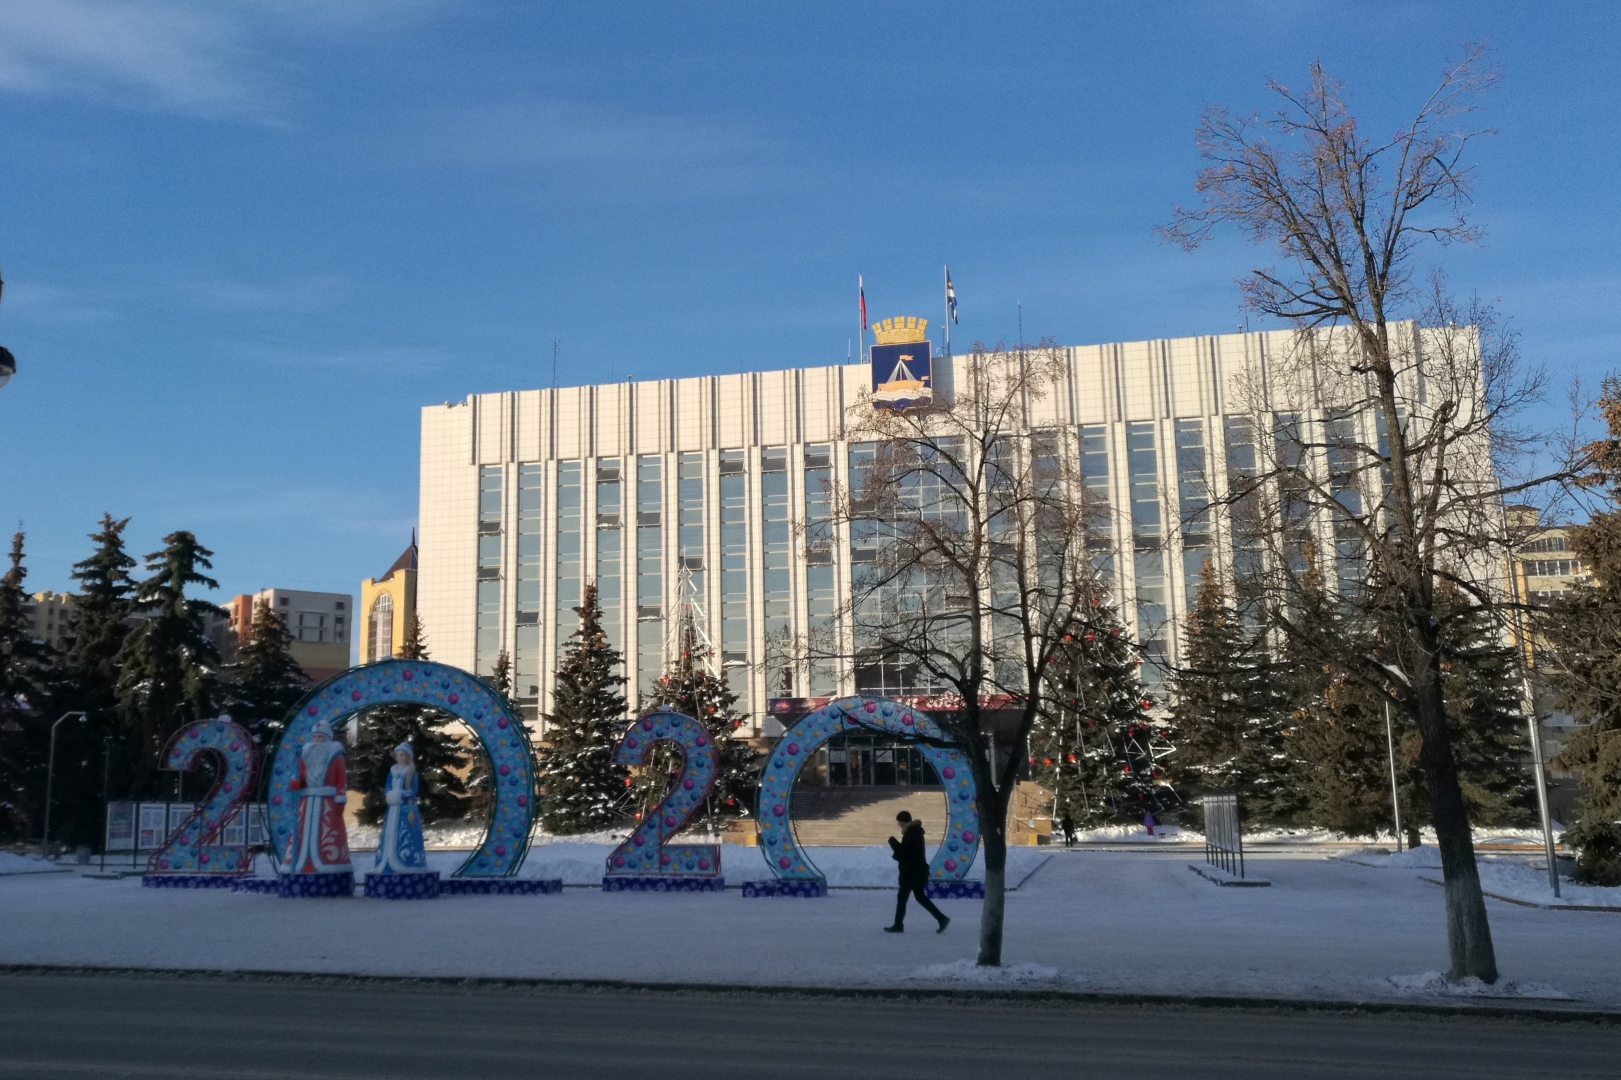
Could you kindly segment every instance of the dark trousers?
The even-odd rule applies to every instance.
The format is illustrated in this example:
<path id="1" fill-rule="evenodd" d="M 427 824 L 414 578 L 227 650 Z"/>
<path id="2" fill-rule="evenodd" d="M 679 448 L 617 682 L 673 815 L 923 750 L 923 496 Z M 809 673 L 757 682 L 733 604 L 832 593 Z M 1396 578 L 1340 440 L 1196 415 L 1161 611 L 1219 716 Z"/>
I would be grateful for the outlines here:
<path id="1" fill-rule="evenodd" d="M 895 916 L 893 925 L 898 927 L 903 926 L 909 896 L 914 896 L 921 907 L 932 915 L 938 921 L 944 921 L 945 917 L 926 894 L 926 881 L 904 882 L 900 884 L 897 898 Z"/>

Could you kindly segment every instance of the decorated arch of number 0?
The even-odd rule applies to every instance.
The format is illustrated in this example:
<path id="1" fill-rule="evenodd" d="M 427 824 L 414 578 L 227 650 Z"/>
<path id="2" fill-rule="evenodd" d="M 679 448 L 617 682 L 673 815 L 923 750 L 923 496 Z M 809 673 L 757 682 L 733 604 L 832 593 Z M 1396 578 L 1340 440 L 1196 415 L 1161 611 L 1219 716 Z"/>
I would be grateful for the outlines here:
<path id="1" fill-rule="evenodd" d="M 494 799 L 484 838 L 452 876 L 467 879 L 507 878 L 517 874 L 527 851 L 534 822 L 534 760 L 525 728 L 500 694 L 481 678 L 457 668 L 428 661 L 394 660 L 352 668 L 311 691 L 289 716 L 263 785 L 270 834 L 280 863 L 288 857 L 298 822 L 297 798 L 290 785 L 297 775 L 299 754 L 321 720 L 335 727 L 357 712 L 385 705 L 429 706 L 462 720 L 473 733 L 489 758 Z"/>

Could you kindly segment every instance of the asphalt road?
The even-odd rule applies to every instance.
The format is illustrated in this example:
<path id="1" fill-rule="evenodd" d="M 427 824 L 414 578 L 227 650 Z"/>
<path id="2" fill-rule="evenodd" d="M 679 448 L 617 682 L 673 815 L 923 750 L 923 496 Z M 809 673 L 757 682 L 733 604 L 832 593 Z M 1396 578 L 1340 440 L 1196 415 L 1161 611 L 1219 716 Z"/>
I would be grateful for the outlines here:
<path id="1" fill-rule="evenodd" d="M 1621 1026 L 1474 1017 L 1026 1002 L 854 998 L 533 988 L 450 988 L 428 985 L 319 981 L 0 974 L 0 1078 L 328 1078 L 342 1080 L 484 1077 L 856 1077 L 1162 1077 L 1259 1078 L 1371 1077 L 1570 1078 L 1621 1076 Z"/>

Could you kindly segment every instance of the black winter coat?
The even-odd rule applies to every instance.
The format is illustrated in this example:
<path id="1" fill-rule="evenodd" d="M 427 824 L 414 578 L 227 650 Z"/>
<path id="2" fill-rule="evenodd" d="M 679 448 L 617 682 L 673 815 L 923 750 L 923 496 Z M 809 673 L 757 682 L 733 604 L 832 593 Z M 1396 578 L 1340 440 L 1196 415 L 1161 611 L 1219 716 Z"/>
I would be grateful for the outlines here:
<path id="1" fill-rule="evenodd" d="M 915 820 L 905 825 L 900 841 L 890 838 L 889 842 L 898 865 L 900 885 L 905 886 L 927 882 L 929 874 L 929 863 L 926 850 L 924 828 L 921 822 Z"/>

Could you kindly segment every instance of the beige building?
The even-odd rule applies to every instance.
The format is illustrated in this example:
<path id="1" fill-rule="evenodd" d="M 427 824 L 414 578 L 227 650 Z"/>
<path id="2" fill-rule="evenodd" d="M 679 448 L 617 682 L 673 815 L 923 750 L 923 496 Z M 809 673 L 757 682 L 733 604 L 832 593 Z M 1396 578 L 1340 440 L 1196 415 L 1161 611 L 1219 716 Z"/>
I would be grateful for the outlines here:
<path id="1" fill-rule="evenodd" d="M 245 641 L 250 635 L 253 617 L 259 603 L 267 603 L 280 616 L 292 637 L 289 652 L 312 683 L 322 682 L 350 667 L 353 614 L 353 597 L 348 594 L 270 588 L 251 594 L 239 594 L 227 607 L 233 642 Z"/>
<path id="2" fill-rule="evenodd" d="M 831 631 L 860 553 L 840 534 L 810 550 L 803 537 L 828 515 L 827 484 L 842 485 L 874 449 L 849 438 L 852 411 L 875 384 L 867 364 L 480 394 L 423 409 L 421 436 L 421 577 L 416 601 L 434 659 L 487 674 L 503 650 L 514 662 L 513 695 L 530 713 L 548 711 L 551 681 L 585 581 L 598 583 L 609 640 L 625 654 L 632 708 L 673 654 L 675 612 L 693 608 L 755 734 L 774 735 L 768 699 L 862 692 L 908 694 L 879 670 L 795 662 L 773 670 L 765 641 Z M 1179 648 L 1180 623 L 1207 559 L 1229 573 L 1235 556 L 1225 519 L 1202 514 L 1230 472 L 1253 470 L 1266 438 L 1243 387 L 1264 386 L 1267 407 L 1291 424 L 1328 424 L 1306 389 L 1287 387 L 1285 358 L 1296 339 L 1282 331 L 1066 347 L 1067 373 L 1055 393 L 1034 404 L 1033 429 L 1063 433 L 1092 499 L 1112 509 L 1095 539 L 1100 569 L 1114 584 L 1119 612 L 1143 648 L 1145 676 L 1153 686 Z M 966 357 L 932 359 L 933 392 L 948 399 L 965 369 Z M 1379 437 L 1364 414 L 1334 429 L 1372 445 Z"/>
<path id="3" fill-rule="evenodd" d="M 1519 535 L 1512 564 L 1512 589 L 1526 602 L 1543 605 L 1570 590 L 1591 581 L 1591 572 L 1570 548 L 1568 527 L 1558 525 L 1544 526 L 1536 509 L 1519 505 L 1508 509 L 1510 523 Z M 1544 759 L 1552 762 L 1584 720 L 1557 707 L 1557 696 L 1533 677 L 1532 697 L 1540 728 Z M 1573 805 L 1576 776 L 1549 765 L 1550 795 L 1554 817 L 1563 820 Z M 1553 662 L 1535 636 L 1527 633 L 1521 643 L 1534 674 Z"/>
<path id="4" fill-rule="evenodd" d="M 359 662 L 363 664 L 383 660 L 396 655 L 403 643 L 408 617 L 416 611 L 418 549 L 414 532 L 411 543 L 383 575 L 375 579 L 365 579 L 361 585 L 361 614 Z"/>
<path id="5" fill-rule="evenodd" d="M 59 651 L 66 649 L 70 617 L 76 597 L 72 594 L 65 594 L 47 591 L 34 594 L 23 602 L 23 615 L 30 634 L 35 640 L 43 641 Z"/>

